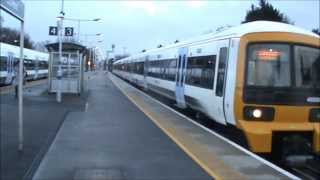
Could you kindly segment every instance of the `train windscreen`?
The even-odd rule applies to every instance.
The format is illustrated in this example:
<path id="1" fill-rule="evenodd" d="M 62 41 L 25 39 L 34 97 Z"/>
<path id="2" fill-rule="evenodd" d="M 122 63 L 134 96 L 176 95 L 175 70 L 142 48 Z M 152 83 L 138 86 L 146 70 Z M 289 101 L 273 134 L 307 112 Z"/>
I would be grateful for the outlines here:
<path id="1" fill-rule="evenodd" d="M 296 104 L 306 102 L 307 97 L 319 97 L 320 85 L 320 49 L 318 48 L 300 45 L 280 43 L 257 43 L 248 45 L 247 54 L 246 77 L 245 93 L 244 96 L 247 101 L 256 103 L 261 102 L 268 103 L 270 100 L 270 103 L 291 104 L 292 103 Z M 257 93 L 259 93 L 259 97 L 255 97 Z"/>
<path id="2" fill-rule="evenodd" d="M 294 49 L 295 71 L 295 83 L 297 87 L 310 88 L 314 87 L 315 88 L 320 88 L 320 50 L 315 48 L 308 47 L 302 46 L 295 46 Z"/>

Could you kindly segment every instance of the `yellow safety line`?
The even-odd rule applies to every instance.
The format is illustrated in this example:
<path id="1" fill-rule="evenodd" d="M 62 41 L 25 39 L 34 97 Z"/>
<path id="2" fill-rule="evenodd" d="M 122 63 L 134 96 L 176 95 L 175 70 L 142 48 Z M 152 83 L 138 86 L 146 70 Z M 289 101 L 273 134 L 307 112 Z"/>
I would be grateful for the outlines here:
<path id="1" fill-rule="evenodd" d="M 224 179 L 221 177 L 212 170 L 209 166 L 204 163 L 190 150 L 181 143 L 180 142 L 179 140 L 175 138 L 175 136 L 170 133 L 170 132 L 166 130 L 166 128 L 162 126 L 159 122 L 155 120 L 155 117 L 141 107 L 129 94 L 121 88 L 117 82 L 112 78 L 110 78 L 111 80 L 126 97 L 132 102 L 145 114 L 166 134 L 187 154 L 198 164 L 212 177 L 219 180 Z"/>

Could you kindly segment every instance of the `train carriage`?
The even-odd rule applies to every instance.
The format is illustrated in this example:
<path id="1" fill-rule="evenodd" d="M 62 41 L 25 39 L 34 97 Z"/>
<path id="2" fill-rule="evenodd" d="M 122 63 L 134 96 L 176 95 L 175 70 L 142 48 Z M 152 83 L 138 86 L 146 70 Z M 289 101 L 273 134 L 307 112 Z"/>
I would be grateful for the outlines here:
<path id="1" fill-rule="evenodd" d="M 24 65 L 26 72 L 25 80 L 36 80 L 42 78 L 46 78 L 48 75 L 48 63 L 49 55 L 46 53 L 28 49 L 24 48 Z M 20 47 L 19 47 L 4 43 L 0 43 L 1 50 L 0 59 L 0 85 L 8 85 L 12 83 L 14 78 L 15 78 L 14 66 L 15 62 L 19 61 L 20 57 Z"/>
<path id="2" fill-rule="evenodd" d="M 280 147 L 282 154 L 288 155 L 296 151 L 296 147 L 307 147 L 314 153 L 320 153 L 320 39 L 318 35 L 291 25 L 281 23 L 264 21 L 257 21 L 230 28 L 219 33 L 205 35 L 191 40 L 147 51 L 121 60 L 114 63 L 113 72 L 117 75 L 147 89 L 163 95 L 174 100 L 180 108 L 190 107 L 207 115 L 215 121 L 228 127 L 232 125 L 243 132 L 251 150 L 258 153 L 271 153 Z"/>

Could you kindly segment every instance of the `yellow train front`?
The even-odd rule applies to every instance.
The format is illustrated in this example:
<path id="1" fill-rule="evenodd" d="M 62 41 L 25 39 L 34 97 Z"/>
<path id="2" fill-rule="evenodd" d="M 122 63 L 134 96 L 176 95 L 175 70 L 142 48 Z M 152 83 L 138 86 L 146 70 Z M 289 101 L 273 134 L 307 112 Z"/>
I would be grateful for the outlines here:
<path id="1" fill-rule="evenodd" d="M 240 40 L 237 70 L 235 101 L 235 114 L 237 121 L 236 126 L 244 132 L 251 150 L 257 153 L 268 153 L 275 152 L 279 153 L 282 157 L 294 154 L 302 155 L 307 154 L 320 154 L 320 45 L 320 41 L 319 37 L 300 34 L 292 32 L 258 32 L 244 35 Z"/>

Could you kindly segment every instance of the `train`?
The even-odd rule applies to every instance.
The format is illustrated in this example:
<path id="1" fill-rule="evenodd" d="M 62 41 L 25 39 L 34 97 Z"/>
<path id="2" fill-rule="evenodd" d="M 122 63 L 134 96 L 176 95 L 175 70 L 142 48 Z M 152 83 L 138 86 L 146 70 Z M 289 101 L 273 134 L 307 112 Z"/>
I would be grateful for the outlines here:
<path id="1" fill-rule="evenodd" d="M 24 49 L 24 58 L 23 62 L 25 69 L 25 77 L 23 77 L 27 80 L 37 80 L 43 78 L 47 78 L 48 76 L 48 66 L 49 54 L 47 53 L 37 51 L 25 48 Z M 0 84 L 1 86 L 13 84 L 12 83 L 15 77 L 14 67 L 15 63 L 19 61 L 20 57 L 20 47 L 0 42 L 1 51 L 0 54 Z"/>
<path id="2" fill-rule="evenodd" d="M 266 21 L 255 21 L 226 29 L 218 32 L 203 35 L 195 38 L 148 50 L 114 62 L 112 68 L 114 74 L 144 89 L 173 100 L 179 108 L 190 108 L 203 114 L 227 128 L 239 130 L 243 135 L 248 145 L 248 149 L 259 154 L 271 154 L 275 152 L 287 157 L 291 156 L 320 155 L 320 39 L 318 35 L 307 30 L 285 23 Z"/>

